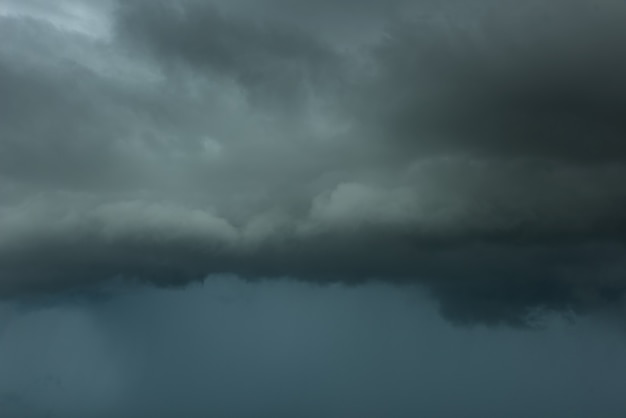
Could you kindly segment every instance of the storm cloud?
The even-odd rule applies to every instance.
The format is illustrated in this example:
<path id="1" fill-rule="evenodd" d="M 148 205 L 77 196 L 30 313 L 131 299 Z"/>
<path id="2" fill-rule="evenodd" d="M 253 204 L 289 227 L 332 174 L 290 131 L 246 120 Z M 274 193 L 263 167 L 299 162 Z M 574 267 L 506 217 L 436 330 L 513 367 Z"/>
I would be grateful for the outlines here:
<path id="1" fill-rule="evenodd" d="M 480 2 L 339 1 L 131 1 L 124 2 L 66 1 L 53 6 L 39 2 L 6 1 L 0 8 L 0 295 L 5 298 L 78 287 L 113 278 L 141 279 L 161 285 L 183 285 L 219 272 L 250 278 L 289 277 L 317 282 L 359 283 L 371 279 L 424 285 L 440 303 L 444 314 L 455 321 L 522 324 L 537 309 L 582 312 L 617 309 L 625 289 L 626 117 L 626 56 L 621 48 L 626 8 L 618 2 Z"/>

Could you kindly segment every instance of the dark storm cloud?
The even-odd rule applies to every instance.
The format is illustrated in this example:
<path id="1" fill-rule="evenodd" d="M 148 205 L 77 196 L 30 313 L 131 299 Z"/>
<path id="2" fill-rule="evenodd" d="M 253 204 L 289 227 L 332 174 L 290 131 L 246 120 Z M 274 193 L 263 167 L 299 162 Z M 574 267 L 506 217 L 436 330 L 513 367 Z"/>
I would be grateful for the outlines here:
<path id="1" fill-rule="evenodd" d="M 265 106 L 271 103 L 272 98 L 283 99 L 296 95 L 325 74 L 335 63 L 336 59 L 332 50 L 319 39 L 310 36 L 298 28 L 297 24 L 266 24 L 250 19 L 233 19 L 219 11 L 215 5 L 207 1 L 149 2 L 139 0 L 127 2 L 120 8 L 118 25 L 120 36 L 129 39 L 153 52 L 167 67 L 181 62 L 233 78 L 253 93 L 260 94 Z"/>
<path id="2" fill-rule="evenodd" d="M 374 129 L 412 145 L 416 154 L 457 154 L 492 157 L 523 157 L 586 162 L 623 161 L 626 155 L 624 115 L 626 111 L 626 55 L 621 47 L 626 16 L 625 7 L 603 2 L 593 5 L 582 2 L 544 6 L 532 3 L 507 11 L 504 6 L 483 12 L 470 11 L 434 21 L 427 19 L 392 25 L 385 40 L 378 46 L 374 55 L 381 75 L 374 80 L 374 94 L 382 103 L 375 102 L 367 114 L 373 118 Z"/>
<path id="3" fill-rule="evenodd" d="M 619 305 L 626 286 L 624 249 L 626 186 L 624 57 L 619 47 L 624 7 L 605 2 L 590 11 L 582 2 L 556 6 L 535 3 L 522 7 L 486 1 L 478 4 L 391 2 L 321 2 L 308 12 L 279 1 L 251 2 L 154 2 L 137 0 L 118 4 L 108 12 L 80 3 L 100 29 L 91 33 L 81 18 L 54 20 L 52 11 L 3 13 L 1 30 L 10 43 L 0 45 L 0 109 L 4 118 L 0 131 L 0 293 L 4 298 L 40 289 L 56 290 L 113 277 L 141 278 L 160 284 L 184 284 L 212 273 L 234 273 L 250 278 L 292 276 L 322 282 L 339 280 L 354 283 L 373 278 L 425 284 L 440 301 L 444 313 L 454 320 L 521 323 L 535 310 L 570 310 L 577 313 Z"/>
<path id="4" fill-rule="evenodd" d="M 102 122 L 96 118 L 94 106 L 107 106 L 101 88 L 85 69 L 77 67 L 67 73 L 56 72 L 53 64 L 42 70 L 29 68 L 20 62 L 12 62 L 23 53 L 4 47 L 0 59 L 0 110 L 2 117 L 0 152 L 0 169 L 3 175 L 10 178 L 23 176 L 33 180 L 56 183 L 89 182 L 88 175 L 95 181 L 102 181 L 106 174 L 95 167 L 105 165 L 109 148 L 107 141 L 115 126 L 103 126 Z M 34 21 L 3 18 L 0 30 L 3 41 L 9 44 L 26 41 L 31 54 L 45 54 L 44 48 L 60 48 L 58 44 L 45 38 L 50 34 L 45 26 Z M 70 97 L 67 92 L 71 88 L 73 93 Z M 73 176 L 78 171 L 83 176 Z"/>

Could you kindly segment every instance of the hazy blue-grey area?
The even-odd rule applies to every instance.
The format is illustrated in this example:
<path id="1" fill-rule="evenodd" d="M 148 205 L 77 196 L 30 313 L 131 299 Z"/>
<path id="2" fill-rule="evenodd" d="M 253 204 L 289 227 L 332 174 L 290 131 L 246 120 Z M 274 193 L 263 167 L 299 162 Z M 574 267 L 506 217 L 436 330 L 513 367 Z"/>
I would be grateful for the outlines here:
<path id="1" fill-rule="evenodd" d="M 288 280 L 270 280 L 252 284 L 233 277 L 213 277 L 204 284 L 177 290 L 161 290 L 141 286 L 131 289 L 112 286 L 85 300 L 85 296 L 40 302 L 40 307 L 15 307 L 0 339 L 0 405 L 4 417 L 289 417 L 501 417 L 623 417 L 626 409 L 623 393 L 626 380 L 626 340 L 622 323 L 609 322 L 604 318 L 587 318 L 573 323 L 562 317 L 545 318 L 540 329 L 525 332 L 507 327 L 455 327 L 440 317 L 433 303 L 418 289 L 376 284 L 354 287 L 339 285 L 319 286 Z"/>
<path id="2" fill-rule="evenodd" d="M 626 305 L 626 2 L 609 0 L 0 0 L 0 418 L 57 417 L 367 418 L 444 417 L 626 417 Z"/>

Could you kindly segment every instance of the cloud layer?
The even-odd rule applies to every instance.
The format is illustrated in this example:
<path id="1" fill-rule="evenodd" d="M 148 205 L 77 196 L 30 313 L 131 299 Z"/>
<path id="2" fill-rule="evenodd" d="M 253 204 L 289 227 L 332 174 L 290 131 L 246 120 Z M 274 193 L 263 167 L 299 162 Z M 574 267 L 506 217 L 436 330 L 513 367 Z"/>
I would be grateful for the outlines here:
<path id="1" fill-rule="evenodd" d="M 374 279 L 423 284 L 440 300 L 444 312 L 454 320 L 520 323 L 534 309 L 586 311 L 617 306 L 625 289 L 626 254 L 624 250 L 626 179 L 626 83 L 623 77 L 626 57 L 620 47 L 626 8 L 608 0 L 592 7 L 584 2 L 518 3 L 485 0 L 469 5 L 458 2 L 359 2 L 211 1 L 183 0 L 172 2 L 134 0 L 126 2 L 65 1 L 53 7 L 39 2 L 7 2 L 0 10 L 0 95 L 0 295 L 5 298 L 43 290 L 57 290 L 114 277 L 140 278 L 159 284 L 183 284 L 220 272 L 252 278 L 287 276 L 322 282 Z"/>

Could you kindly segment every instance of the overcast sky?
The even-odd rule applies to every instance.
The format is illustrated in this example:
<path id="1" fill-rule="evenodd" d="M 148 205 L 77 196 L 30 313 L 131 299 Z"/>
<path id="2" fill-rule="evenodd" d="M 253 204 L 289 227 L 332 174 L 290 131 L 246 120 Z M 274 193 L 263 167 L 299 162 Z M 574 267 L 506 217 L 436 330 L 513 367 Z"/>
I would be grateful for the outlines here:
<path id="1" fill-rule="evenodd" d="M 117 409 L 114 415 L 179 416 L 187 402 L 204 416 L 300 416 L 310 403 L 313 416 L 405 416 L 461 413 L 444 402 L 453 370 L 460 370 L 462 382 L 481 381 L 473 393 L 453 384 L 448 392 L 465 416 L 486 416 L 492 391 L 499 400 L 491 413 L 510 417 L 519 403 L 521 416 L 571 416 L 586 404 L 581 416 L 625 414 L 615 393 L 626 359 L 620 352 L 626 278 L 626 50 L 626 5 L 616 0 L 359 0 L 0 0 L 0 354 L 0 367 L 9 367 L 4 383 L 10 395 L 21 378 L 78 371 L 64 393 L 41 404 L 84 417 L 99 410 L 98 403 Z M 35 365 L 22 348 L 48 344 L 57 338 L 79 344 L 69 350 L 62 344 Z M 213 367 L 230 376 L 218 403 L 198 394 L 217 382 Z M 558 378 L 545 373 L 557 351 L 585 362 L 571 377 L 569 362 L 557 363 Z M 304 373 L 347 376 L 330 388 L 316 375 L 310 383 L 290 372 L 301 365 Z M 266 385 L 233 383 L 271 374 L 275 365 L 280 375 Z M 216 298 L 225 287 L 247 296 L 233 304 Z M 85 370 L 104 376 L 100 387 L 81 384 Z M 315 356 L 308 339 L 338 346 Z M 377 363 L 397 371 L 377 382 Z M 579 384 L 603 378 L 595 395 Z M 413 293 L 420 296 L 406 309 L 396 306 Z M 481 347 L 452 354 L 447 345 Z M 183 360 L 179 368 L 165 360 L 169 352 Z M 526 390 L 522 395 L 513 389 L 513 375 Z M 290 353 L 284 360 L 278 354 L 286 342 Z M 20 391 L 34 403 L 33 388 Z M 533 331 L 549 317 L 558 321 Z M 407 343 L 395 353 L 394 338 Z M 50 326 L 67 334 L 54 338 Z M 597 350 L 615 353 L 609 360 Z"/>

